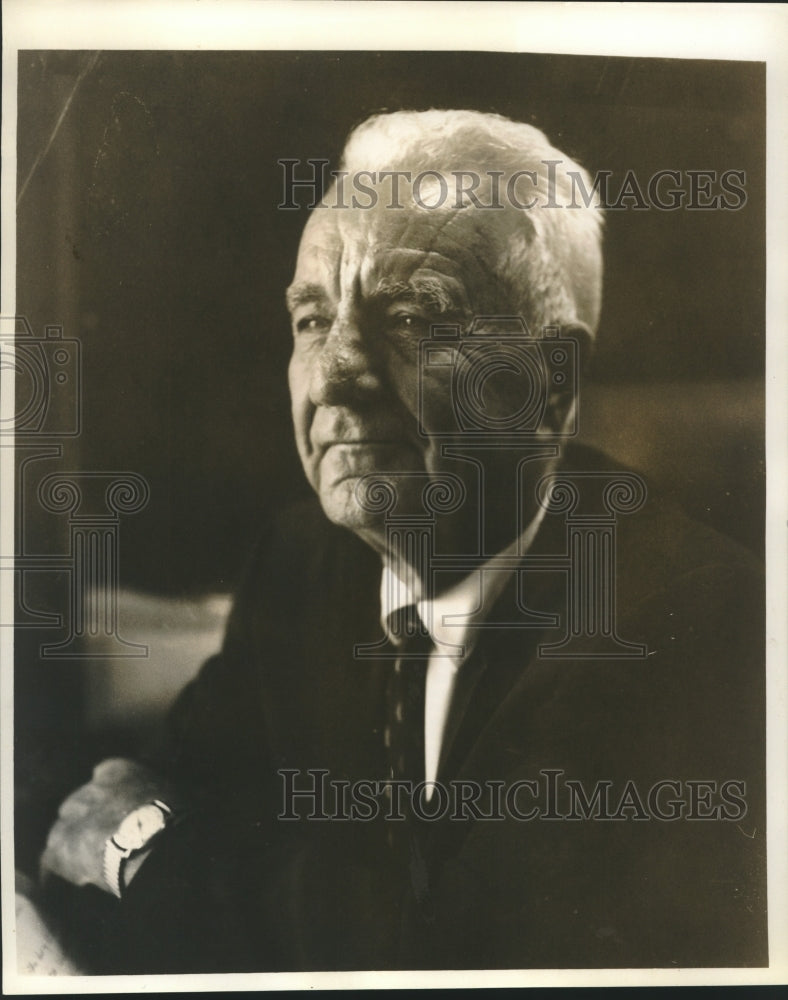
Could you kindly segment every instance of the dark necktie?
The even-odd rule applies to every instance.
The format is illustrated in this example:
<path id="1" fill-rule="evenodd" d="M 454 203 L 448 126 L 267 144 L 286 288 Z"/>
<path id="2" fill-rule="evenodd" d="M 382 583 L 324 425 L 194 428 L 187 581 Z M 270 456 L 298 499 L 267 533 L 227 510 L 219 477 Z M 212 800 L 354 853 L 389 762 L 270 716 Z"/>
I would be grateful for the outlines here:
<path id="1" fill-rule="evenodd" d="M 426 672 L 432 641 L 414 605 L 409 605 L 395 613 L 390 620 L 391 633 L 397 643 L 398 655 L 392 666 L 387 687 L 387 715 L 384 735 L 390 779 L 411 781 L 414 786 L 425 780 L 424 739 Z"/>
<path id="2" fill-rule="evenodd" d="M 391 668 L 387 690 L 387 716 L 384 734 L 390 780 L 410 782 L 410 786 L 399 794 L 400 811 L 406 816 L 404 820 L 388 820 L 386 835 L 389 848 L 406 863 L 412 890 L 423 918 L 429 923 L 433 919 L 429 888 L 429 874 L 423 851 L 419 829 L 411 810 L 412 789 L 425 780 L 425 743 L 424 739 L 426 676 L 429 657 L 433 643 L 413 604 L 395 613 L 390 620 L 390 631 L 400 653 Z"/>

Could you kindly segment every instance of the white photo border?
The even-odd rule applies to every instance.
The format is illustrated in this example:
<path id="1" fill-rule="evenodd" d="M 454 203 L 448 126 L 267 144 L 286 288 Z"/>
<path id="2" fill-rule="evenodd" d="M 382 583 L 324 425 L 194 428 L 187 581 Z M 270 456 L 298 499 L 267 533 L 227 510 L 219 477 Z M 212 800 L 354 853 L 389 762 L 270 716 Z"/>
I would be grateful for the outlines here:
<path id="1" fill-rule="evenodd" d="M 103 3 L 99 0 L 5 0 L 3 7 L 2 174 L 2 272 L 0 276 L 0 313 L 15 315 L 16 88 L 18 51 L 26 49 L 196 50 L 427 50 L 548 53 L 757 61 L 766 63 L 767 103 L 767 434 L 767 717 L 769 969 L 558 970 L 433 972 L 73 977 L 60 979 L 20 975 L 15 966 L 13 888 L 13 639 L 10 628 L 0 630 L 2 741 L 2 860 L 4 992 L 18 994 L 239 991 L 256 989 L 529 986 L 595 986 L 780 984 L 788 978 L 788 736 L 788 701 L 786 597 L 788 539 L 787 520 L 788 354 L 785 321 L 788 316 L 788 192 L 788 118 L 785 99 L 788 89 L 788 7 L 779 4 L 517 3 L 272 2 L 197 0 Z M 13 453 L 1 448 L 0 553 L 13 552 Z M 4 369 L 0 405 L 3 417 L 14 412 L 14 378 Z M 13 607 L 10 574 L 0 574 L 2 608 Z"/>

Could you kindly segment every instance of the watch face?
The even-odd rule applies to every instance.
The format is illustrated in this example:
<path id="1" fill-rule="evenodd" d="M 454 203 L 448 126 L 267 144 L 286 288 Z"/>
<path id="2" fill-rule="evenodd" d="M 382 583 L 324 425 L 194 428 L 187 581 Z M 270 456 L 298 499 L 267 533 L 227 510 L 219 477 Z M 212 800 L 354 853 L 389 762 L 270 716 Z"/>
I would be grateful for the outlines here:
<path id="1" fill-rule="evenodd" d="M 113 839 L 123 849 L 134 851 L 139 850 L 147 844 L 151 838 L 164 829 L 166 822 L 165 816 L 160 808 L 151 802 L 135 810 L 122 821 Z"/>

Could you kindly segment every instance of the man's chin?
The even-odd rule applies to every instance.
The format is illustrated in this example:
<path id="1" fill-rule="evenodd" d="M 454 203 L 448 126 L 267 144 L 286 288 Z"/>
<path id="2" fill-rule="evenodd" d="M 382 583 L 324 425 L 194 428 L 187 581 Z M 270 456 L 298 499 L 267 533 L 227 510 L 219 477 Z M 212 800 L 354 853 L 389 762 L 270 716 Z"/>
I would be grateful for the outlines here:
<path id="1" fill-rule="evenodd" d="M 384 531 L 385 511 L 372 509 L 373 505 L 368 496 L 362 496 L 363 490 L 359 488 L 362 476 L 351 476 L 320 488 L 319 497 L 324 513 L 334 523 L 366 536 L 369 532 L 378 533 Z"/>
<path id="2" fill-rule="evenodd" d="M 393 474 L 387 476 L 350 476 L 319 486 L 318 495 L 325 515 L 332 522 L 351 531 L 379 553 L 391 555 L 392 542 L 387 531 L 389 518 L 395 510 L 398 517 L 416 518 L 411 524 L 415 526 L 425 514 L 421 492 L 423 478 L 399 480 Z M 438 551 L 453 554 L 478 551 L 478 527 L 476 514 L 466 508 L 450 517 L 442 516 L 434 520 L 434 536 L 429 546 L 435 545 Z"/>

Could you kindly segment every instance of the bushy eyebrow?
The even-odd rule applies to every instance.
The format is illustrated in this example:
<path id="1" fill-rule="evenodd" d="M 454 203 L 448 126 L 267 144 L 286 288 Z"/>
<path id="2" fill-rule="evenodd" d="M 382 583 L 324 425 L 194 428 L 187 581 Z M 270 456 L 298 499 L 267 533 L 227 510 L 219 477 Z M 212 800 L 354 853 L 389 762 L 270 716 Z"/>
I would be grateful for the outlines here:
<path id="1" fill-rule="evenodd" d="M 396 301 L 406 301 L 414 303 L 437 316 L 462 311 L 465 305 L 464 297 L 459 288 L 451 288 L 457 283 L 452 279 L 448 281 L 441 276 L 423 272 L 410 275 L 407 279 L 383 277 L 376 281 L 366 300 L 384 306 Z M 286 291 L 286 302 L 291 313 L 303 305 L 328 302 L 330 297 L 322 285 L 312 282 L 294 282 Z"/>
<path id="2" fill-rule="evenodd" d="M 452 293 L 445 280 L 433 275 L 423 273 L 411 275 L 406 281 L 382 277 L 375 285 L 370 296 L 372 300 L 387 302 L 401 300 L 414 302 L 433 313 L 439 315 L 456 311 L 463 305 Z"/>
<path id="3" fill-rule="evenodd" d="M 286 291 L 286 302 L 289 310 L 292 312 L 299 306 L 306 304 L 328 300 L 327 293 L 321 285 L 310 282 L 294 282 Z"/>

